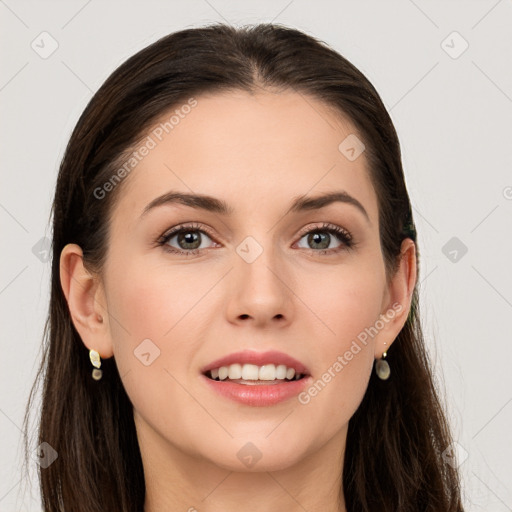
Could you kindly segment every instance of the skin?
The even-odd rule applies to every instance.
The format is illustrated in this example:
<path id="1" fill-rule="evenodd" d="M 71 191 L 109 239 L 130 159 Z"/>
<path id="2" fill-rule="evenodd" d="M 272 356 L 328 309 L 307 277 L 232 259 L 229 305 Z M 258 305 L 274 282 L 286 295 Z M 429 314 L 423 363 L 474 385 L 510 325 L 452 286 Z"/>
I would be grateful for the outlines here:
<path id="1" fill-rule="evenodd" d="M 400 268 L 388 285 L 379 238 L 377 197 L 367 173 L 365 153 L 350 162 L 337 148 L 349 133 L 357 133 L 351 122 L 336 115 L 318 100 L 292 92 L 276 93 L 265 91 L 252 96 L 244 92 L 197 96 L 198 105 L 126 176 L 119 202 L 111 218 L 111 235 L 106 264 L 100 277 L 85 269 L 80 248 L 71 243 L 61 253 L 61 282 L 75 326 L 87 348 L 97 350 L 104 359 L 114 355 L 124 386 L 132 402 L 146 478 L 147 493 L 145 512 L 240 510 L 240 503 L 250 503 L 249 511 L 345 511 L 341 479 L 348 421 L 361 403 L 375 362 L 392 343 L 406 321 L 416 277 L 415 245 L 409 238 L 403 242 Z M 402 307 L 323 389 L 305 405 L 294 398 L 265 408 L 239 404 L 214 393 L 200 380 L 200 368 L 215 359 L 241 349 L 284 351 L 306 364 L 316 382 L 363 331 L 389 312 L 397 302 Z M 175 204 L 158 207 L 139 219 L 145 205 L 168 190 L 207 194 L 226 201 L 236 212 L 230 217 Z M 202 232 L 201 254 L 189 256 L 168 253 L 153 242 L 174 226 L 190 221 L 210 228 L 213 236 Z M 343 189 L 356 198 L 365 207 L 370 221 L 352 205 L 337 202 L 318 210 L 284 215 L 293 198 Z M 329 249 L 342 248 L 338 253 L 319 254 L 320 249 L 301 230 L 321 230 L 324 221 L 348 229 L 357 245 L 350 251 L 332 234 Z M 249 235 L 261 245 L 263 253 L 251 264 L 240 257 L 235 248 Z M 146 367 L 133 352 L 147 337 L 159 348 L 161 355 Z M 250 441 L 263 456 L 252 468 L 246 467 L 236 453 Z M 167 243 L 176 249 L 187 250 L 176 236 Z"/>

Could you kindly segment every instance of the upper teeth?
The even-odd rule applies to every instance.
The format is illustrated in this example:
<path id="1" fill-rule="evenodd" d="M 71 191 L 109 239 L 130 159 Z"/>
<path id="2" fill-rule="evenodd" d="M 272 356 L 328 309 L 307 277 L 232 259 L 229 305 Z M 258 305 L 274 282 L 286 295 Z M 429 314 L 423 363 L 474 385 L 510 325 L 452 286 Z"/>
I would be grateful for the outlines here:
<path id="1" fill-rule="evenodd" d="M 219 378 L 220 380 L 224 380 L 229 377 L 229 379 L 260 380 L 291 379 L 295 376 L 295 369 L 286 367 L 286 365 L 278 365 L 270 364 L 259 366 L 252 364 L 240 364 L 236 363 L 228 366 L 224 366 L 211 370 L 211 375 L 213 379 Z M 296 379 L 302 376 L 301 374 L 297 374 Z"/>

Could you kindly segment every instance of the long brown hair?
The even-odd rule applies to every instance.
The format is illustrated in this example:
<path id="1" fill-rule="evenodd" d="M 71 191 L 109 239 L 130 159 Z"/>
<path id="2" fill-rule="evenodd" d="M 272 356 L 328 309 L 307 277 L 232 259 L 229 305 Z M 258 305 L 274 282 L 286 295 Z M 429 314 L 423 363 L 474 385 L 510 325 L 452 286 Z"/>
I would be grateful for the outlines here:
<path id="1" fill-rule="evenodd" d="M 98 383 L 92 379 L 88 352 L 74 327 L 60 283 L 59 264 L 62 248 L 69 243 L 77 243 L 83 250 L 86 267 L 101 273 L 108 242 L 109 216 L 123 186 L 122 182 L 100 201 L 94 192 L 111 178 L 125 154 L 131 151 L 159 116 L 193 96 L 219 91 L 240 90 L 252 92 L 262 88 L 294 91 L 317 99 L 352 121 L 363 138 L 370 176 L 378 198 L 381 247 L 389 280 L 398 267 L 401 242 L 408 237 L 416 241 L 416 232 L 402 167 L 398 136 L 380 97 L 366 77 L 346 59 L 323 42 L 295 29 L 271 23 L 236 28 L 219 23 L 203 27 L 183 30 L 167 35 L 135 54 L 114 71 L 89 102 L 72 133 L 60 166 L 52 209 L 53 227 L 51 294 L 48 317 L 44 332 L 44 354 L 26 409 L 25 426 L 38 379 L 43 378 L 42 406 L 37 443 L 48 443 L 59 455 L 50 466 L 38 470 L 44 511 L 89 512 L 107 511 L 138 512 L 143 510 L 145 494 L 144 472 L 133 418 L 133 408 L 123 386 L 113 357 L 103 362 L 103 379 Z M 372 374 L 365 396 L 349 423 L 342 479 L 346 507 L 351 512 L 462 512 L 459 478 L 456 467 L 444 461 L 444 452 L 452 443 L 448 423 L 438 394 L 426 351 L 419 317 L 418 290 L 415 286 L 408 319 L 387 354 L 392 373 L 386 382 Z"/>

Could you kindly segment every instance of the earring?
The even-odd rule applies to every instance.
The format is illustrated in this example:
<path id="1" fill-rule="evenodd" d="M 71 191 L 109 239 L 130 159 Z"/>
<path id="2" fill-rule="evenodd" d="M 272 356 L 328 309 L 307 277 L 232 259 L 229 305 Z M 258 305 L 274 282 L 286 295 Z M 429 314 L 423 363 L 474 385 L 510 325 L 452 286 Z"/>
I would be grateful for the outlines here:
<path id="1" fill-rule="evenodd" d="M 99 353 L 96 351 L 91 349 L 89 352 L 90 361 L 95 368 L 92 371 L 92 376 L 94 380 L 100 380 L 102 377 L 102 370 L 98 368 L 102 367 L 101 366 L 101 359 Z"/>
<path id="2" fill-rule="evenodd" d="M 377 360 L 375 364 L 375 370 L 378 377 L 382 380 L 386 380 L 389 378 L 390 374 L 390 367 L 387 361 L 385 361 L 385 358 L 387 354 L 387 351 L 385 351 L 382 356 L 382 359 Z"/>

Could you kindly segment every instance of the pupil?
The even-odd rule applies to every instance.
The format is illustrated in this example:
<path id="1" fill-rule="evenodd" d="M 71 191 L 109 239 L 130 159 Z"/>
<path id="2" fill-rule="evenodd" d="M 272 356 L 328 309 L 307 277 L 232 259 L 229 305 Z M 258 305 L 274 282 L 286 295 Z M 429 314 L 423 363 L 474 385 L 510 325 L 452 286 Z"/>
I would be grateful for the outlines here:
<path id="1" fill-rule="evenodd" d="M 183 232 L 185 233 L 180 233 L 178 237 L 180 244 L 183 240 L 185 243 L 185 247 L 182 246 L 182 248 L 187 249 L 195 249 L 194 242 L 196 242 L 200 239 L 197 233 L 189 232 Z M 189 246 L 192 245 L 192 247 Z"/>
<path id="2" fill-rule="evenodd" d="M 310 234 L 309 237 L 309 241 L 313 241 L 315 243 L 320 243 L 322 249 L 327 248 L 329 244 L 329 236 L 326 234 L 322 234 L 316 233 L 314 234 Z M 324 237 L 323 244 L 322 244 L 321 239 L 323 237 Z"/>

